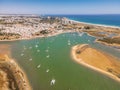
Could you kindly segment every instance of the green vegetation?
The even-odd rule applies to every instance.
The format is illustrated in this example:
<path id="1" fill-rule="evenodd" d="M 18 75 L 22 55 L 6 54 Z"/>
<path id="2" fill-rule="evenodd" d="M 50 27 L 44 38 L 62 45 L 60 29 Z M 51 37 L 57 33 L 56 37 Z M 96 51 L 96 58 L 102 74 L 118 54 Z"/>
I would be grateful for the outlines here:
<path id="1" fill-rule="evenodd" d="M 106 34 L 102 34 L 98 32 L 94 31 L 90 30 L 92 31 L 84 31 L 86 32 L 93 36 L 98 37 L 106 37 L 107 35 Z"/>
<path id="2" fill-rule="evenodd" d="M 120 44 L 120 37 L 116 37 L 112 38 L 106 37 L 107 38 L 99 39 L 98 40 L 98 41 L 107 42 L 105 43 L 112 44 Z"/>
<path id="3" fill-rule="evenodd" d="M 44 17 L 46 18 L 42 18 L 42 20 L 40 20 L 40 23 L 51 23 L 49 24 L 57 23 L 61 23 L 61 19 L 60 18 L 56 18 L 52 17 L 48 18 Z"/>
<path id="4" fill-rule="evenodd" d="M 47 30 L 43 30 L 32 34 L 32 36 L 36 36 L 37 34 L 37 36 L 42 35 L 46 35 L 52 32 L 53 31 Z"/>
<path id="5" fill-rule="evenodd" d="M 84 29 L 91 29 L 91 27 L 89 26 L 84 26 Z"/>
<path id="6" fill-rule="evenodd" d="M 20 35 L 19 34 L 9 33 L 0 32 L 0 40 L 7 40 L 16 39 L 20 38 Z"/>
<path id="7" fill-rule="evenodd" d="M 43 30 L 39 32 L 42 34 L 48 34 L 49 33 L 48 30 Z"/>
<path id="8" fill-rule="evenodd" d="M 120 78 L 120 74 L 116 71 L 115 71 L 111 68 L 107 68 L 107 71 L 115 75 L 119 78 Z"/>

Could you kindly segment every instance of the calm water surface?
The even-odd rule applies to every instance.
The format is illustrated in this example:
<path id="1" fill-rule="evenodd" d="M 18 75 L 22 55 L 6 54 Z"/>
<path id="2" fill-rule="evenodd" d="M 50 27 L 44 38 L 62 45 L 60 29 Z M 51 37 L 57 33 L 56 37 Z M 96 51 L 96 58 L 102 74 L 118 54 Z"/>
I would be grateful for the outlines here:
<path id="1" fill-rule="evenodd" d="M 71 52 L 71 47 L 77 44 L 82 44 L 86 43 L 91 45 L 93 47 L 104 51 L 114 55 L 118 57 L 120 57 L 120 52 L 112 48 L 100 44 L 94 43 L 95 38 L 92 37 L 87 35 L 88 34 L 84 34 L 81 36 L 77 33 L 64 33 L 66 34 L 62 34 L 55 36 L 47 38 L 39 38 L 30 40 L 26 40 L 11 42 L 7 42 L 5 43 L 11 45 L 12 57 L 16 60 L 26 73 L 34 90 L 120 90 L 120 83 L 117 82 L 111 79 L 110 78 L 99 73 L 82 66 L 73 61 L 71 57 L 70 50 Z M 55 79 L 56 81 L 54 85 L 50 85 L 50 83 L 52 79 Z"/>

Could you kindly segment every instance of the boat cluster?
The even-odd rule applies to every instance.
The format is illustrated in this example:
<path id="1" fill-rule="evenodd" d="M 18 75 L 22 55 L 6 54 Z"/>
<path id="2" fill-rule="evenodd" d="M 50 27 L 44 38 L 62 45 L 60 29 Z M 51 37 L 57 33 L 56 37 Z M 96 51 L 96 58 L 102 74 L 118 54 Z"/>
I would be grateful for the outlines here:
<path id="1" fill-rule="evenodd" d="M 51 86 L 55 84 L 56 80 L 54 78 L 50 80 L 50 84 Z M 27 50 L 27 48 L 26 46 L 23 46 L 23 50 L 24 49 L 21 54 L 21 58 L 22 57 L 26 54 L 22 53 L 26 51 L 24 50 Z M 38 70 L 41 66 L 41 64 L 38 64 L 36 67 Z M 49 52 L 49 47 L 44 51 L 47 53 Z M 40 46 L 37 44 L 36 43 L 35 48 L 37 48 Z M 32 49 L 34 47 L 30 46 L 28 49 Z M 46 72 L 47 73 L 51 70 L 49 69 L 47 69 Z M 50 56 L 51 55 L 47 55 L 46 58 L 49 58 Z M 34 59 L 30 58 L 29 61 L 32 61 Z M 41 52 L 39 51 L 41 50 L 37 49 L 37 52 Z"/>

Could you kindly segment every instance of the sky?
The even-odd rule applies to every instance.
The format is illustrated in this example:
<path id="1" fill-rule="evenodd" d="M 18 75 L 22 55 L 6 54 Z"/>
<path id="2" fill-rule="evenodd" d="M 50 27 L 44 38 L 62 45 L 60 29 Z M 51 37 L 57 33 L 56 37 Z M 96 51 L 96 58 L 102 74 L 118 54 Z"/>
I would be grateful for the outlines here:
<path id="1" fill-rule="evenodd" d="M 120 0 L 0 0 L 0 14 L 120 14 Z"/>

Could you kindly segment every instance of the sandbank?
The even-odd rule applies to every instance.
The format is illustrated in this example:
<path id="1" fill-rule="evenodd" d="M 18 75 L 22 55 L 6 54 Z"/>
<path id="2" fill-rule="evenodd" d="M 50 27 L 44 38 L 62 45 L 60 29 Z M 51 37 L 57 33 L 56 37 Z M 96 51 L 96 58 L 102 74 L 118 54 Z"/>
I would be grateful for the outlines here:
<path id="1" fill-rule="evenodd" d="M 99 72 L 105 75 L 106 75 L 111 78 L 119 82 L 120 82 L 120 62 L 115 58 L 105 53 L 90 47 L 89 45 L 83 44 L 81 45 L 77 45 L 73 47 L 72 48 L 71 54 L 74 61 L 82 65 L 91 69 Z"/>
<path id="2" fill-rule="evenodd" d="M 12 59 L 7 56 L 10 56 L 10 51 L 6 49 L 9 49 L 10 48 L 6 45 L 0 45 L 0 49 L 2 49 L 2 52 L 0 52 L 0 90 L 32 90 L 32 88 L 29 82 L 25 73 L 19 66 L 15 61 L 15 60 Z"/>

